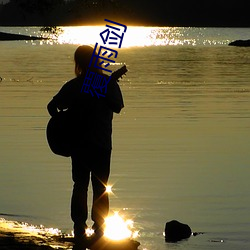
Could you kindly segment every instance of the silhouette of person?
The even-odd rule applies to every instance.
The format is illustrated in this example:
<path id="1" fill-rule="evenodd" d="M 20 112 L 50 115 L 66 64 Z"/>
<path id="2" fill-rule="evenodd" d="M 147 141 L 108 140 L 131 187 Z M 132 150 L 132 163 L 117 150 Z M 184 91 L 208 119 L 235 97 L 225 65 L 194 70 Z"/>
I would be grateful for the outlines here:
<path id="1" fill-rule="evenodd" d="M 57 115 L 58 110 L 69 109 L 73 115 L 71 121 L 74 133 L 71 151 L 72 167 L 72 178 L 74 183 L 71 201 L 71 217 L 74 224 L 74 236 L 76 241 L 86 237 L 85 230 L 87 228 L 86 221 L 88 217 L 87 195 L 90 178 L 91 178 L 93 193 L 93 200 L 91 216 L 94 223 L 92 227 L 95 231 L 95 235 L 103 236 L 103 228 L 104 220 L 109 211 L 109 203 L 108 196 L 106 189 L 110 172 L 110 162 L 112 146 L 111 140 L 113 112 L 119 113 L 124 106 L 122 94 L 119 86 L 116 81 L 110 81 L 107 86 L 107 91 L 106 96 L 99 98 L 81 90 L 88 69 L 107 78 L 108 76 L 103 74 L 101 69 L 95 68 L 93 63 L 89 68 L 89 65 L 94 48 L 86 45 L 82 45 L 76 49 L 74 56 L 76 77 L 65 84 L 49 103 L 47 108 L 51 116 Z"/>

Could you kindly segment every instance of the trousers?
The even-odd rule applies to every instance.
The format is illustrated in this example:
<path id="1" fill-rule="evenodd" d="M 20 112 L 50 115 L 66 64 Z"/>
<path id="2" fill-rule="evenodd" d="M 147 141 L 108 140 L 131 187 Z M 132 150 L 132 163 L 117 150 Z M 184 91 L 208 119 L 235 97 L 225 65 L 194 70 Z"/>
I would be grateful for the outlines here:
<path id="1" fill-rule="evenodd" d="M 87 202 L 88 196 L 88 188 L 91 177 L 91 179 L 93 194 L 93 201 L 92 205 L 91 218 L 94 222 L 93 229 L 97 230 L 103 226 L 104 222 L 106 216 L 107 218 L 109 211 L 109 202 L 108 195 L 106 189 L 110 172 L 110 166 L 111 150 L 108 150 L 100 148 L 89 148 L 84 149 L 84 148 L 73 150 L 71 155 L 72 163 L 72 178 L 74 183 L 71 201 L 71 217 L 74 224 L 74 231 L 75 235 L 84 233 L 86 228 L 86 221 L 88 217 L 88 206 Z"/>

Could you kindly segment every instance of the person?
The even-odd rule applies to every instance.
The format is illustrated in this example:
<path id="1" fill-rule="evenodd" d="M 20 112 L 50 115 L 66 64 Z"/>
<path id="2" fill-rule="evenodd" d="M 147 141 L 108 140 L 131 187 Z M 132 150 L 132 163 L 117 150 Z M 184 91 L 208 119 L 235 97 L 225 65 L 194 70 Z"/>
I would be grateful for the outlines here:
<path id="1" fill-rule="evenodd" d="M 49 113 L 52 117 L 57 114 L 58 110 L 69 109 L 72 114 L 71 123 L 73 126 L 73 138 L 71 148 L 72 172 L 72 178 L 74 183 L 71 201 L 71 217 L 74 224 L 74 237 L 76 241 L 86 237 L 85 231 L 87 227 L 86 223 L 88 216 L 87 196 L 89 183 L 91 178 L 93 193 L 93 202 L 92 206 L 91 217 L 94 223 L 92 227 L 96 235 L 103 236 L 103 228 L 105 217 L 107 217 L 109 210 L 109 203 L 108 196 L 106 189 L 110 172 L 110 164 L 112 145 L 112 125 L 113 113 L 119 113 L 124 106 L 122 94 L 119 86 L 116 81 L 110 81 L 107 86 L 107 92 L 105 97 L 97 97 L 83 91 L 81 91 L 86 73 L 88 69 L 103 76 L 108 77 L 99 69 L 95 67 L 93 63 L 89 66 L 94 49 L 91 46 L 83 45 L 77 48 L 74 55 L 76 77 L 65 84 L 49 103 L 47 107 Z"/>

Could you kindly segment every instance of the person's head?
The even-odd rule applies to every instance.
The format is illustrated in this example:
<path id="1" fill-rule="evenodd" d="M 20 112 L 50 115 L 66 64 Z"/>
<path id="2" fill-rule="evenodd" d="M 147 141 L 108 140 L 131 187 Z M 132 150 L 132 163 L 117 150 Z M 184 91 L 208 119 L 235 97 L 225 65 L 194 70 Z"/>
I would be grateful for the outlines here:
<path id="1" fill-rule="evenodd" d="M 89 66 L 94 49 L 93 47 L 86 45 L 82 45 L 77 48 L 74 55 L 75 65 L 75 73 L 77 76 L 84 75 L 89 67 L 92 72 L 94 71 L 100 74 L 102 73 L 102 70 L 94 67 L 94 63 L 96 59 L 97 60 L 96 58 L 93 58 L 92 63 L 90 67 Z M 98 61 L 97 64 L 99 64 L 100 60 L 98 57 Z"/>

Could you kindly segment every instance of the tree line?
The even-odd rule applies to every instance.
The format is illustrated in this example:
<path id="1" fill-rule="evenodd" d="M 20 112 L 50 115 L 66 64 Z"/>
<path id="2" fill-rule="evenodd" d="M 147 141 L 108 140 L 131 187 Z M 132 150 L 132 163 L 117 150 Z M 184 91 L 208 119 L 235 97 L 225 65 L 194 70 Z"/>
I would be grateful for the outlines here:
<path id="1" fill-rule="evenodd" d="M 0 4 L 0 25 L 35 25 L 39 26 L 62 25 L 76 25 L 101 22 L 105 18 L 109 17 L 122 19 L 122 17 L 127 9 L 117 0 L 44 0 L 11 0 L 6 4 Z"/>
<path id="2" fill-rule="evenodd" d="M 193 0 L 183 1 L 163 0 L 146 1 L 148 0 L 54 0 L 11 0 L 6 4 L 1 4 L 0 0 L 0 25 L 27 25 L 49 26 L 62 25 L 78 25 L 101 24 L 105 18 L 111 19 L 131 25 L 172 26 L 225 26 L 231 27 L 235 26 L 246 27 L 250 27 L 250 17 L 249 13 L 250 4 L 250 0 L 239 0 L 236 2 L 220 0 L 201 1 Z"/>

